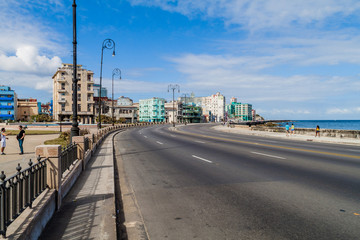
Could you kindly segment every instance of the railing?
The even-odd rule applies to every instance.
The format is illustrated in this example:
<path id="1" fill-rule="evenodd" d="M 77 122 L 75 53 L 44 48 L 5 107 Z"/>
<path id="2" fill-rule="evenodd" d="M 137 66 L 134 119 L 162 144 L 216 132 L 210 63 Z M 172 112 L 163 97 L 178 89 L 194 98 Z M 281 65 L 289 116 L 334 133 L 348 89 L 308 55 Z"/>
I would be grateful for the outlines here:
<path id="1" fill-rule="evenodd" d="M 61 174 L 63 174 L 66 170 L 70 170 L 70 167 L 77 158 L 77 145 L 78 144 L 72 143 L 70 144 L 64 148 L 60 155 L 61 155 Z"/>
<path id="2" fill-rule="evenodd" d="M 0 178 L 0 234 L 5 237 L 7 228 L 25 209 L 27 207 L 32 207 L 32 204 L 36 197 L 47 188 L 47 163 L 48 159 L 42 159 L 38 156 L 38 163 L 34 164 L 34 166 L 30 158 L 29 167 L 21 171 L 21 167 L 18 163 L 17 173 L 9 178 L 8 179 L 2 170 Z"/>
<path id="3" fill-rule="evenodd" d="M 90 139 L 87 137 L 85 137 L 84 140 L 84 155 L 90 148 Z"/>

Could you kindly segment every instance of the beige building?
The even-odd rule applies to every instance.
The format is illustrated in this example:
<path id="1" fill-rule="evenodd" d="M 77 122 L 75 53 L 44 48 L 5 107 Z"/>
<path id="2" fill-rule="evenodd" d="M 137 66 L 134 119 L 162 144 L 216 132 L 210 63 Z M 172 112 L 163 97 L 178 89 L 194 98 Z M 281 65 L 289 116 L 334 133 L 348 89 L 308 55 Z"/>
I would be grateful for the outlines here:
<path id="1" fill-rule="evenodd" d="M 17 99 L 17 120 L 24 121 L 30 121 L 32 116 L 38 115 L 38 106 L 37 99 L 34 99 L 31 98 L 27 99 Z"/>
<path id="2" fill-rule="evenodd" d="M 62 64 L 62 67 L 59 68 L 52 78 L 53 78 L 53 116 L 56 121 L 64 121 L 69 120 L 70 122 L 73 114 L 72 107 L 72 88 L 73 68 L 73 64 Z M 93 87 L 94 83 L 93 76 L 93 72 L 82 68 L 82 65 L 77 65 L 77 73 L 78 83 L 77 88 L 78 94 L 77 98 L 78 102 L 77 107 L 79 119 L 79 122 L 85 124 L 94 123 L 94 92 Z"/>

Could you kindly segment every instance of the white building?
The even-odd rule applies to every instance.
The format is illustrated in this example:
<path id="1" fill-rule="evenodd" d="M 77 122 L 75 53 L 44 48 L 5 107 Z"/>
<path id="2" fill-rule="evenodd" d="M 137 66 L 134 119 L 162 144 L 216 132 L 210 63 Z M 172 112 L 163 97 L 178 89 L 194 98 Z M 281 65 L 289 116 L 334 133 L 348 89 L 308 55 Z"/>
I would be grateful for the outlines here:
<path id="1" fill-rule="evenodd" d="M 120 106 L 132 106 L 133 104 L 133 100 L 127 97 L 122 96 L 118 98 L 117 101 L 117 105 Z"/>
<path id="2" fill-rule="evenodd" d="M 203 116 L 205 116 L 208 121 L 212 121 L 219 122 L 224 120 L 225 118 L 225 96 L 224 96 L 218 92 L 218 93 L 212 95 L 207 97 L 196 97 L 192 92 L 191 96 L 186 98 L 186 102 L 195 104 L 195 106 L 201 106 L 202 108 Z M 178 99 L 185 104 L 185 97 L 182 97 Z"/>

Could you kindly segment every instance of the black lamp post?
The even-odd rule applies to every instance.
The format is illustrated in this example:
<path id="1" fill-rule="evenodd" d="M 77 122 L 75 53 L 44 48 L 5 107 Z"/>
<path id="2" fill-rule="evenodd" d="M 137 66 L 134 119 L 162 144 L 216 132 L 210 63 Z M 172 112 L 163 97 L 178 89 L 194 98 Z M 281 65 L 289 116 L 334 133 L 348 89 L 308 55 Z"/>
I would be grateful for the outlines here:
<path id="1" fill-rule="evenodd" d="M 100 79 L 100 84 L 99 97 L 98 104 L 99 108 L 98 119 L 98 128 L 101 129 L 101 107 L 102 103 L 101 98 L 102 80 L 102 73 L 103 57 L 103 53 L 104 49 L 113 49 L 113 53 L 112 56 L 115 56 L 115 42 L 111 39 L 105 39 L 103 42 L 102 46 L 101 59 Z"/>
<path id="2" fill-rule="evenodd" d="M 79 136 L 79 130 L 77 118 L 77 90 L 77 81 L 78 83 L 77 74 L 77 47 L 76 26 L 76 1 L 74 0 L 72 5 L 73 9 L 73 73 L 72 86 L 73 94 L 72 96 L 73 100 L 73 104 L 72 108 L 73 112 L 72 123 L 71 133 L 70 136 L 71 136 L 70 140 L 72 143 L 72 137 L 77 136 Z"/>
<path id="3" fill-rule="evenodd" d="M 112 73 L 112 126 L 114 126 L 114 76 L 119 76 L 120 81 L 121 79 L 121 70 L 117 68 L 115 68 Z"/>
<path id="4" fill-rule="evenodd" d="M 176 89 L 177 89 L 180 94 L 180 86 L 176 84 L 174 85 L 170 84 L 169 86 L 168 84 L 168 93 L 170 90 L 170 88 L 173 92 L 173 127 L 175 127 L 175 113 L 174 98 L 174 93 Z"/>

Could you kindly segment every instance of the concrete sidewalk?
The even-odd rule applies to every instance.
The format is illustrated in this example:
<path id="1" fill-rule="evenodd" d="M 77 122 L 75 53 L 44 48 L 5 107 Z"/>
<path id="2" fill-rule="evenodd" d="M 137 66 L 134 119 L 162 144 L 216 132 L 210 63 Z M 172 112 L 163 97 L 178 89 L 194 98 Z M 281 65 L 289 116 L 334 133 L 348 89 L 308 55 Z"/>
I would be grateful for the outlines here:
<path id="1" fill-rule="evenodd" d="M 315 142 L 332 143 L 341 144 L 356 145 L 360 146 L 360 139 L 352 138 L 324 137 L 326 136 L 316 137 L 313 135 L 303 135 L 297 134 L 286 136 L 286 133 L 278 132 L 256 131 L 252 131 L 248 126 L 231 128 L 221 125 L 213 127 L 212 128 L 212 129 L 225 132 L 232 133 L 248 135 L 253 135 L 265 137 L 279 138 L 291 140 L 306 141 Z"/>
<path id="2" fill-rule="evenodd" d="M 19 145 L 15 135 L 9 135 L 6 142 L 6 146 L 5 151 L 6 155 L 0 155 L 0 170 L 5 172 L 6 176 L 10 176 L 16 173 L 16 168 L 19 162 L 23 169 L 28 167 L 28 163 L 30 158 L 31 158 L 33 162 L 36 162 L 35 147 L 44 143 L 44 141 L 53 139 L 57 138 L 60 134 L 49 134 L 45 135 L 26 135 L 25 140 L 23 145 L 24 149 L 24 154 L 19 156 L 20 150 Z"/>
<path id="3" fill-rule="evenodd" d="M 108 136 L 99 148 L 97 152 L 92 158 L 86 168 L 63 201 L 61 209 L 55 214 L 46 227 L 39 239 L 116 239 L 116 218 L 114 186 L 113 148 L 112 141 L 113 133 Z"/>

